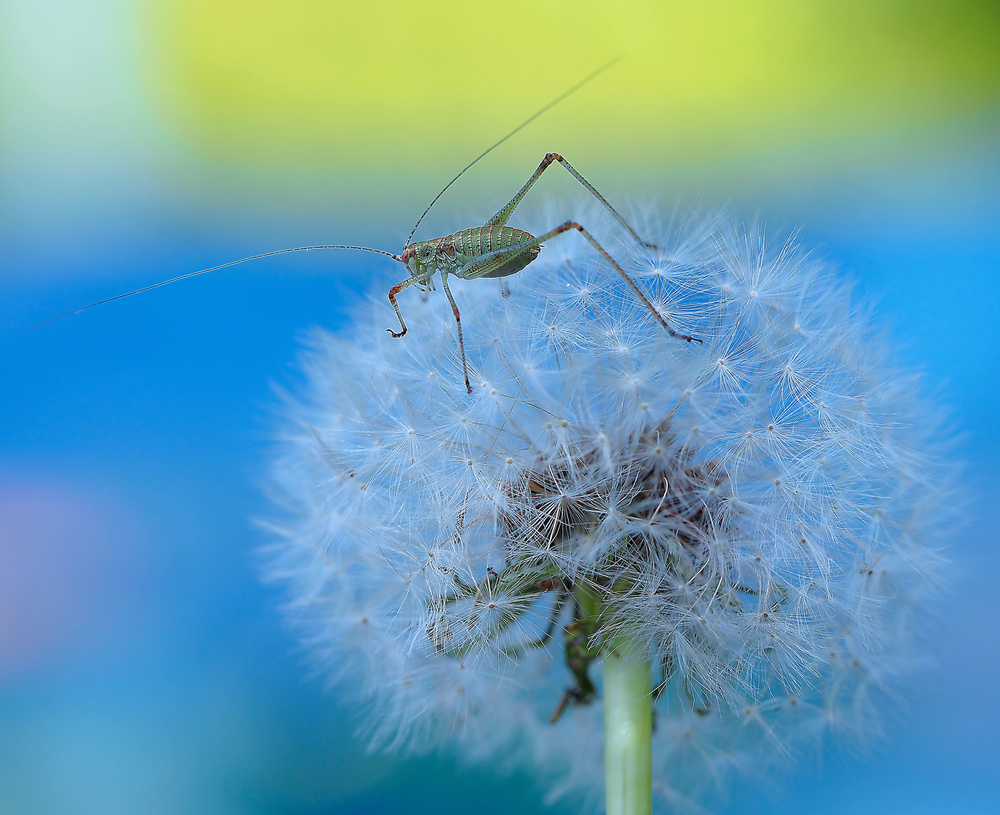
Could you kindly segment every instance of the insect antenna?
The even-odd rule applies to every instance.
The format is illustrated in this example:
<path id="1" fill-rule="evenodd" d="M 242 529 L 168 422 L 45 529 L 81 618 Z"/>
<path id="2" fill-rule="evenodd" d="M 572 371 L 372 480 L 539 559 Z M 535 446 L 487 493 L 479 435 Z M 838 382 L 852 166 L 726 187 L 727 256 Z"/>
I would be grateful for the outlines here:
<path id="1" fill-rule="evenodd" d="M 620 61 L 623 57 L 619 56 L 600 67 L 541 108 L 503 137 L 484 151 L 457 174 L 433 199 L 427 206 L 414 225 L 404 244 L 404 248 L 409 244 L 421 222 L 441 196 L 467 171 L 497 147 L 513 136 L 533 121 L 571 95 L 602 73 Z"/>
<path id="2" fill-rule="evenodd" d="M 367 247 L 347 245 L 319 245 L 315 246 L 296 247 L 267 252 L 232 261 L 208 268 L 188 273 L 131 291 L 94 302 L 56 316 L 32 326 L 32 331 L 55 321 L 110 302 L 141 293 L 186 279 L 250 261 L 287 253 L 329 249 L 347 249 L 371 252 L 387 256 L 397 261 L 403 262 L 400 256 L 385 251 Z"/>

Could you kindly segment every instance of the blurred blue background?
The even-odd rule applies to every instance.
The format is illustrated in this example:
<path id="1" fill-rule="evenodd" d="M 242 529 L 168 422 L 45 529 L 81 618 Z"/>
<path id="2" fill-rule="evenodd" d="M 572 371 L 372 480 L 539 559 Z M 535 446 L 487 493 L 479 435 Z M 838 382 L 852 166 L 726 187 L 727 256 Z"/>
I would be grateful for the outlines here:
<path id="1" fill-rule="evenodd" d="M 778 236 L 792 229 L 847 273 L 903 348 L 902 356 L 951 409 L 962 433 L 971 524 L 951 543 L 956 577 L 925 637 L 930 665 L 908 688 L 906 709 L 870 754 L 808 756 L 774 785 L 732 788 L 730 811 L 763 814 L 778 805 L 815 813 L 1000 812 L 1000 704 L 995 690 L 1000 658 L 999 548 L 989 508 L 1000 506 L 1000 438 L 996 423 L 1000 345 L 1000 17 L 992 3 L 579 3 L 513 3 L 472 12 L 458 2 L 369 4 L 124 0 L 8 0 L 0 9 L 0 802 L 0 813 L 406 813 L 538 811 L 542 781 L 465 768 L 453 761 L 368 756 L 355 731 L 365 712 L 349 710 L 310 673 L 278 611 L 281 597 L 258 579 L 264 535 L 252 523 L 271 512 L 263 493 L 278 413 L 272 384 L 295 387 L 297 340 L 313 324 L 337 330 L 364 291 L 383 288 L 400 275 L 393 263 L 363 254 L 295 254 L 214 273 L 30 330 L 31 325 L 88 302 L 249 254 L 304 244 L 347 241 L 397 251 L 422 207 L 461 166 L 540 106 L 612 56 L 626 59 L 485 159 L 441 201 L 417 237 L 441 234 L 488 216 L 522 183 L 546 150 L 560 150 L 614 201 L 650 201 L 761 220 Z M 540 188 L 559 196 L 568 218 L 584 195 L 566 178 L 546 178 Z"/>

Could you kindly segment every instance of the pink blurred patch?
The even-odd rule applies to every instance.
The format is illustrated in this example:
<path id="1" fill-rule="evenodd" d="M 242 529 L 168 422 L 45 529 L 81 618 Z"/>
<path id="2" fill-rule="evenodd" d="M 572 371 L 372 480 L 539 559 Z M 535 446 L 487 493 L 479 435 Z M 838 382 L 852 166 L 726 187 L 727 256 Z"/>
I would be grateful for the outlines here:
<path id="1" fill-rule="evenodd" d="M 16 484 L 0 478 L 0 672 L 0 676 L 19 672 L 41 662 L 81 650 L 88 650 L 114 633 L 135 594 L 135 577 L 140 561 L 129 524 L 108 500 L 82 490 L 61 485 Z"/>

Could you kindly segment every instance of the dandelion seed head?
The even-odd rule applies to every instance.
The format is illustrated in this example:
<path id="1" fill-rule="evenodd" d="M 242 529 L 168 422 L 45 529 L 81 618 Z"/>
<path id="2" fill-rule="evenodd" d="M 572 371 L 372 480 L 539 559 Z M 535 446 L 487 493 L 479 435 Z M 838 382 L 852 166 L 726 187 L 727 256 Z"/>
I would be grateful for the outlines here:
<path id="1" fill-rule="evenodd" d="M 542 770 L 550 796 L 600 801 L 602 737 L 600 689 L 559 704 L 580 676 L 566 667 L 571 647 L 583 654 L 585 676 L 599 644 L 623 636 L 653 660 L 655 677 L 654 790 L 663 803 L 695 805 L 730 776 L 771 762 L 834 731 L 862 738 L 876 730 L 883 701 L 912 663 L 912 634 L 922 598 L 941 581 L 941 538 L 954 527 L 954 471 L 947 463 L 949 436 L 912 375 L 899 371 L 887 344 L 838 278 L 791 240 L 778 244 L 718 220 L 651 235 L 666 251 L 652 253 L 613 231 L 602 238 L 675 330 L 700 342 L 673 339 L 617 275 L 582 241 L 569 241 L 507 281 L 509 297 L 487 281 L 455 281 L 473 393 L 466 392 L 451 312 L 439 297 L 401 301 L 410 329 L 403 341 L 384 333 L 392 314 L 380 295 L 339 335 L 315 331 L 304 358 L 307 386 L 291 410 L 276 474 L 284 516 L 272 563 L 273 576 L 287 586 L 290 614 L 321 669 L 357 694 L 378 745 L 423 750 L 449 744 L 470 759 Z M 599 627 L 583 626 L 581 591 L 600 608 Z"/>

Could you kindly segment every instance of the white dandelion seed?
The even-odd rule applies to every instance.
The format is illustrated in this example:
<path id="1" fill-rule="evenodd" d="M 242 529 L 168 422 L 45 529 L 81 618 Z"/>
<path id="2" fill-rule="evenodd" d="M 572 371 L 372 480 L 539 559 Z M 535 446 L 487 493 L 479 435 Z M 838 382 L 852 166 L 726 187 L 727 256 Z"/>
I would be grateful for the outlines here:
<path id="1" fill-rule="evenodd" d="M 668 807 L 695 806 L 732 774 L 758 768 L 832 731 L 862 738 L 876 729 L 894 682 L 910 665 L 914 618 L 941 571 L 938 549 L 956 520 L 947 434 L 910 375 L 899 373 L 883 339 L 851 301 L 847 287 L 790 241 L 772 248 L 758 232 L 716 226 L 651 236 L 667 249 L 663 258 L 648 254 L 623 237 L 612 251 L 678 331 L 698 337 L 702 344 L 673 340 L 586 243 L 567 240 L 509 282 L 509 298 L 487 285 L 454 286 L 461 308 L 473 395 L 465 390 L 451 312 L 435 297 L 407 302 L 410 333 L 404 341 L 387 337 L 388 305 L 374 300 L 341 335 L 315 331 L 304 363 L 309 385 L 293 405 L 276 474 L 283 511 L 271 574 L 287 586 L 290 613 L 321 668 L 373 707 L 365 718 L 378 744 L 424 750 L 452 743 L 470 760 L 504 761 L 544 772 L 551 798 L 570 795 L 596 806 L 602 797 L 605 689 L 597 666 L 611 659 L 646 661 L 655 712 L 652 783 L 657 800 Z"/>

